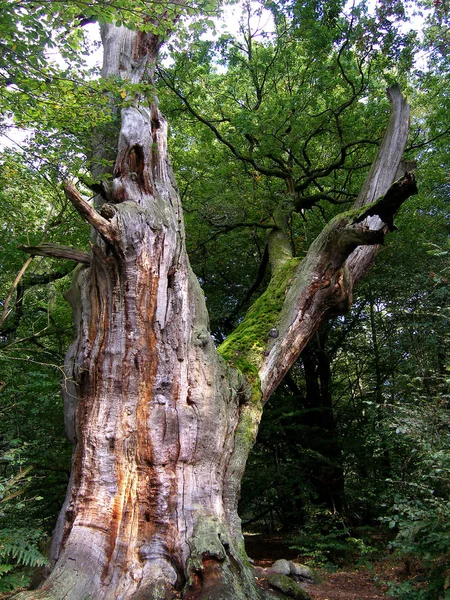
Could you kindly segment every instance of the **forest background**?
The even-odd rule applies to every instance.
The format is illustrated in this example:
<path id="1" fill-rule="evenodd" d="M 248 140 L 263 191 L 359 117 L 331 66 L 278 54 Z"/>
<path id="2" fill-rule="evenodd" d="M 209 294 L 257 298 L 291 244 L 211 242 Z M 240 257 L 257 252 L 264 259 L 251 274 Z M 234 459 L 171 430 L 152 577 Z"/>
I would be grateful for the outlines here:
<path id="1" fill-rule="evenodd" d="M 185 212 L 189 257 L 207 298 L 213 337 L 219 345 L 242 319 L 248 305 L 268 286 L 266 236 L 281 196 L 301 207 L 287 224 L 292 245 L 300 256 L 330 219 L 352 204 L 382 137 L 389 108 L 384 89 L 398 83 L 412 108 L 410 137 L 405 155 L 408 171 L 413 164 L 420 193 L 407 201 L 396 220 L 397 231 L 388 236 L 368 277 L 358 286 L 351 311 L 324 324 L 268 403 L 243 484 L 240 513 L 246 532 L 280 532 L 306 559 L 328 567 L 378 555 L 377 538 L 407 560 L 415 559 L 424 588 L 412 577 L 394 590 L 397 598 L 445 598 L 450 586 L 449 262 L 449 17 L 447 2 L 379 2 L 374 6 L 335 2 L 271 2 L 243 5 L 239 31 L 211 36 L 218 8 L 206 3 L 192 11 L 165 45 L 166 59 L 156 73 L 160 105 L 170 124 L 170 153 Z M 131 24 L 139 18 L 139 8 L 125 1 L 97 3 L 98 7 L 73 2 L 60 6 L 2 1 L 0 76 L 1 132 L 10 138 L 13 127 L 27 131 L 26 139 L 0 152 L 1 335 L 0 340 L 0 591 L 9 591 L 29 583 L 35 567 L 45 564 L 45 548 L 62 504 L 69 477 L 71 448 L 65 438 L 60 392 L 64 355 L 74 335 L 70 308 L 64 299 L 75 264 L 33 254 L 30 259 L 18 248 L 57 244 L 88 250 L 89 231 L 65 196 L 61 183 L 74 174 L 88 197 L 93 195 L 98 184 L 90 164 L 93 131 L 111 125 L 110 98 L 125 103 L 129 89 L 123 81 L 102 80 L 85 59 L 93 48 L 82 26 L 103 20 Z M 345 146 L 345 161 L 319 177 L 313 195 L 301 182 Z M 292 172 L 291 191 L 277 173 L 285 168 Z M 327 110 L 331 105 L 340 117 L 333 122 Z M 50 60 L 57 47 L 59 61 Z"/>

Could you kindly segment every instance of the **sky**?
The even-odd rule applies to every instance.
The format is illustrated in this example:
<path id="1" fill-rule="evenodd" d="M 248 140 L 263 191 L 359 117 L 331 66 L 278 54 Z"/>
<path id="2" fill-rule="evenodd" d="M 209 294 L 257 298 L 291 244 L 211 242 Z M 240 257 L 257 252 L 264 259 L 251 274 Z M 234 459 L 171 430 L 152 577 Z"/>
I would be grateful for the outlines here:
<path id="1" fill-rule="evenodd" d="M 14 148 L 19 149 L 24 142 L 31 131 L 14 127 L 14 123 L 11 119 L 7 118 L 2 120 L 2 124 L 7 126 L 3 133 L 0 130 L 0 150 L 7 148 Z M 221 21 L 223 25 L 218 28 L 220 33 L 226 32 L 234 34 L 238 32 L 240 16 L 243 0 L 237 4 L 224 7 L 224 17 Z M 100 33 L 98 24 L 92 23 L 84 26 L 84 31 L 94 47 L 96 42 L 100 42 Z M 102 46 L 97 44 L 98 47 L 90 54 L 87 61 L 89 67 L 101 66 L 102 62 Z M 48 52 L 48 60 L 57 63 L 62 69 L 66 66 L 62 57 L 57 50 L 54 49 Z M 258 19 L 253 19 L 252 24 L 259 27 L 269 27 L 270 23 L 270 15 L 268 12 L 265 17 Z"/>

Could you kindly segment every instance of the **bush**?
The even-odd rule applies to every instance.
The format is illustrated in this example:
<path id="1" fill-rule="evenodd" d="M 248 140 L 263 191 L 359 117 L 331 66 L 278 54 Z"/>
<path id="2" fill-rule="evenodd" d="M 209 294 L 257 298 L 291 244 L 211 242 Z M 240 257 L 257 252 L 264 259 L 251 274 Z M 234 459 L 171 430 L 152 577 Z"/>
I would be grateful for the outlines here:
<path id="1" fill-rule="evenodd" d="M 438 600 L 450 598 L 450 430 L 448 422 L 448 408 L 441 403 L 421 412 L 421 417 L 409 422 L 409 426 L 401 430 L 401 434 L 415 437 L 416 471 L 409 476 L 408 481 L 389 481 L 391 492 L 388 501 L 391 507 L 387 516 L 382 518 L 397 535 L 391 545 L 397 555 L 403 559 L 407 568 L 412 559 L 419 566 L 417 575 L 413 572 L 407 573 L 413 578 L 399 585 L 390 584 L 390 593 L 400 600 Z"/>
<path id="2" fill-rule="evenodd" d="M 14 519 L 11 519 L 10 528 L 2 528 L 2 523 L 6 522 L 12 506 L 17 507 L 17 499 L 24 495 L 29 483 L 31 467 L 21 470 L 14 476 L 0 478 L 0 592 L 8 592 L 20 587 L 29 585 L 32 575 L 32 568 L 47 565 L 47 560 L 39 551 L 38 546 L 46 537 L 42 530 L 23 527 L 14 526 Z"/>
<path id="3" fill-rule="evenodd" d="M 33 574 L 30 568 L 43 566 L 47 564 L 47 560 L 40 552 L 37 547 L 43 536 L 41 531 L 32 532 L 25 529 L 2 529 L 0 532 L 0 592 L 5 592 L 12 591 L 17 588 L 29 585 Z"/>
<path id="4" fill-rule="evenodd" d="M 315 507 L 311 511 L 308 523 L 301 533 L 292 538 L 292 548 L 307 558 L 305 562 L 314 566 L 321 567 L 332 570 L 349 563 L 353 564 L 363 557 L 368 558 L 378 552 L 366 530 L 350 531 L 347 527 L 342 517 L 338 513 L 333 513 L 325 508 Z"/>

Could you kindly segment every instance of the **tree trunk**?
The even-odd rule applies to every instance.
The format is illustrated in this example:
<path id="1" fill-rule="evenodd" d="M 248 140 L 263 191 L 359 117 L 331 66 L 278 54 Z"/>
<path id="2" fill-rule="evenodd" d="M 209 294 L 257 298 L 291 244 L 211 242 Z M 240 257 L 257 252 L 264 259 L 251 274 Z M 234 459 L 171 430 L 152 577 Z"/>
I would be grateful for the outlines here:
<path id="1" fill-rule="evenodd" d="M 357 245 L 381 243 L 384 230 L 373 231 L 361 223 L 361 211 L 343 214 L 326 228 L 302 263 L 284 253 L 275 264 L 269 288 L 249 311 L 243 322 L 217 352 L 210 335 L 204 297 L 186 255 L 181 207 L 167 153 L 167 125 L 154 97 L 149 104 L 143 96 L 135 96 L 124 109 L 114 176 L 100 214 L 84 201 L 72 184 L 66 184 L 66 195 L 93 228 L 91 263 L 78 266 L 68 299 L 72 304 L 77 336 L 67 355 L 64 391 L 67 432 L 74 445 L 72 476 L 52 544 L 53 572 L 37 592 L 19 594 L 17 598 L 81 600 L 194 598 L 249 600 L 271 596 L 258 588 L 246 555 L 237 510 L 240 485 L 247 457 L 255 439 L 263 404 L 321 323 L 331 315 L 348 309 L 352 285 L 344 263 Z M 102 34 L 105 46 L 105 73 L 138 82 L 152 69 L 160 42 L 156 36 L 106 25 Z M 375 197 L 386 193 L 395 173 L 406 138 L 404 132 L 395 156 L 388 165 L 391 181 Z"/>
<path id="2" fill-rule="evenodd" d="M 342 512 L 344 488 L 344 474 L 342 464 L 342 452 L 338 437 L 337 423 L 334 415 L 331 385 L 331 360 L 324 347 L 325 336 L 318 333 L 308 344 L 302 354 L 306 391 L 304 402 L 305 411 L 301 418 L 301 423 L 309 429 L 306 439 L 303 443 L 316 454 L 317 458 L 312 478 L 315 494 L 314 502 L 319 505 L 323 505 L 333 512 Z"/>
<path id="3" fill-rule="evenodd" d="M 68 299 L 73 309 L 77 338 L 67 353 L 64 389 L 67 432 L 74 445 L 71 481 L 52 544 L 53 573 L 32 598 L 154 599 L 173 598 L 183 589 L 183 598 L 197 598 L 211 590 L 210 598 L 260 598 L 245 552 L 236 509 L 244 459 L 237 434 L 242 412 L 240 405 L 246 402 L 244 380 L 220 358 L 211 339 L 203 294 L 190 268 L 185 248 L 182 212 L 167 153 L 167 125 L 154 99 L 149 106 L 142 97 L 135 97 L 123 111 L 119 147 L 109 199 L 99 214 L 83 200 L 72 184 L 66 184 L 66 195 L 94 228 L 90 267 L 79 266 Z M 159 42 L 155 37 L 108 25 L 103 31 L 107 75 L 119 73 L 134 82 L 153 66 Z"/>

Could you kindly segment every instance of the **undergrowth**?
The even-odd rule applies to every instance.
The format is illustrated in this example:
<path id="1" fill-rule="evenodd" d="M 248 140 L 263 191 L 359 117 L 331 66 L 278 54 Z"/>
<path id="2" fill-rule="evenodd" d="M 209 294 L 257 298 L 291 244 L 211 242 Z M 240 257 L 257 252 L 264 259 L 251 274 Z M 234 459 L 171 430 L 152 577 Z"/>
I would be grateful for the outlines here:
<path id="1" fill-rule="evenodd" d="M 333 513 L 325 508 L 317 508 L 312 511 L 310 519 L 307 524 L 301 532 L 293 536 L 291 547 L 299 552 L 302 556 L 306 557 L 306 564 L 332 571 L 350 564 L 362 564 L 376 559 L 381 551 L 379 545 L 374 541 L 373 528 L 350 529 L 346 524 L 342 516 Z"/>

